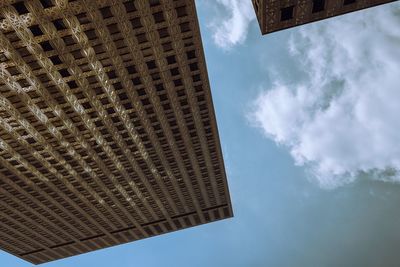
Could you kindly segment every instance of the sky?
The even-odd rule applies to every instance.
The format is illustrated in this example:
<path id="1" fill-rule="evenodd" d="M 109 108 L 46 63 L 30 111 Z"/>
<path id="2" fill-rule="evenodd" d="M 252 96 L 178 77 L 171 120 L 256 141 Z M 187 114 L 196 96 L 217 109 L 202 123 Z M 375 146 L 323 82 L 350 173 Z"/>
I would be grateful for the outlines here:
<path id="1" fill-rule="evenodd" d="M 209 75 L 234 212 L 233 218 L 57 261 L 42 265 L 47 267 L 82 266 L 110 267 L 157 266 L 204 266 L 339 267 L 400 266 L 400 146 L 398 130 L 400 126 L 400 90 L 398 81 L 400 74 L 400 3 L 394 3 L 262 36 L 249 0 L 196 0 Z M 0 267 L 24 267 L 32 265 L 0 250 Z"/>

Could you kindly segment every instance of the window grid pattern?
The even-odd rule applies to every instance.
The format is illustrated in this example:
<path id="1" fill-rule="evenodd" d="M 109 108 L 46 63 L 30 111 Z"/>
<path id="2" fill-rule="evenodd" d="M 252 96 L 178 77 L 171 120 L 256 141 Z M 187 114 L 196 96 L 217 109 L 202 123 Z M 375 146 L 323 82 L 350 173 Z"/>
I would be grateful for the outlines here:
<path id="1" fill-rule="evenodd" d="M 41 263 L 230 217 L 232 211 L 209 85 L 194 0 L 129 1 L 121 0 L 80 0 L 68 1 L 36 0 L 16 1 L 10 0 L 0 3 L 0 145 L 0 248 L 33 263 Z"/>
<path id="2" fill-rule="evenodd" d="M 260 26 L 262 34 L 265 34 L 293 27 L 339 15 L 379 5 L 396 1 L 397 0 L 286 0 L 282 1 L 278 0 L 252 0 Z"/>

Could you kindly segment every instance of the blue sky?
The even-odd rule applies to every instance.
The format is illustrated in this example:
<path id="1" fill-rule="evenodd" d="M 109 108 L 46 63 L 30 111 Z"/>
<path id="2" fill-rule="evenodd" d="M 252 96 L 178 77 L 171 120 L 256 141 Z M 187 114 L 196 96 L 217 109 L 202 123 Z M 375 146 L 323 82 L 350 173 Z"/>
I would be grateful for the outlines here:
<path id="1" fill-rule="evenodd" d="M 43 265 L 47 267 L 80 266 L 117 267 L 150 266 L 235 266 L 309 267 L 400 266 L 400 211 L 400 188 L 398 172 L 400 168 L 399 137 L 400 92 L 397 80 L 400 75 L 400 2 L 264 36 L 260 34 L 251 7 L 246 0 L 197 0 L 197 4 L 209 74 L 235 216 L 230 219 L 70 258 Z M 32 265 L 0 251 L 0 267 L 23 267 Z"/>

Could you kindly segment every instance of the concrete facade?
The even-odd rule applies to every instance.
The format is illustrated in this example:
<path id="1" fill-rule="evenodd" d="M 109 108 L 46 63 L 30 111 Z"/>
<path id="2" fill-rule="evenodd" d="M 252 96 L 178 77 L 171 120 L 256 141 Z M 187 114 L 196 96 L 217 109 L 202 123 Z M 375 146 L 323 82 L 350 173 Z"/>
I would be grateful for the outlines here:
<path id="1" fill-rule="evenodd" d="M 210 90 L 194 0 L 63 0 L 31 0 L 21 1 L 7 0 L 0 2 L 0 248 L 35 264 L 42 263 L 227 218 L 233 216 Z"/>

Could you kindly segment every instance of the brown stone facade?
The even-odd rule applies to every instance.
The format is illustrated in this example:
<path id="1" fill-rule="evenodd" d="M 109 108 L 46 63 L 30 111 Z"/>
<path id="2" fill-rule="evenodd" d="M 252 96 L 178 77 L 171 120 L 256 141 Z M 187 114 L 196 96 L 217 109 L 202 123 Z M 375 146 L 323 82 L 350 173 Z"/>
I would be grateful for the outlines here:
<path id="1" fill-rule="evenodd" d="M 227 218 L 233 215 L 223 161 L 194 0 L 5 0 L 0 2 L 0 248 L 35 264 L 42 263 Z"/>
<path id="2" fill-rule="evenodd" d="M 396 0 L 252 0 L 253 4 L 261 30 L 262 34 L 266 34 L 312 22 L 340 15 L 359 10 L 395 1 Z"/>

